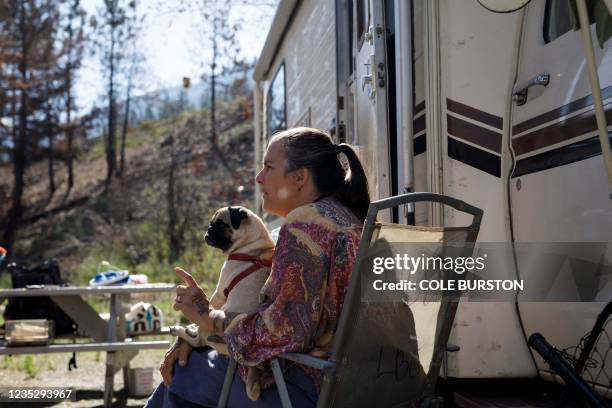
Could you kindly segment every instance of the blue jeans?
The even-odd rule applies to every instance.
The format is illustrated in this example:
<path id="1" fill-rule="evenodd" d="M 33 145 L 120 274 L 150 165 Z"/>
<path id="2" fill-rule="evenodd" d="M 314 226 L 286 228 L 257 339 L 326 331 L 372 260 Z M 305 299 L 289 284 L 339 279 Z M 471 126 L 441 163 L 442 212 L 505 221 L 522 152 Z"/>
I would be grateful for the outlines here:
<path id="1" fill-rule="evenodd" d="M 226 371 L 229 361 L 227 357 L 219 354 L 213 349 L 195 349 L 190 353 L 187 365 L 182 367 L 175 363 L 173 379 L 169 388 L 163 382 L 158 386 L 149 399 L 144 407 L 216 407 L 222 388 Z M 290 399 L 293 407 L 316 407 L 317 397 L 316 387 L 313 380 L 301 368 L 293 366 L 284 374 Z M 255 408 L 274 407 L 282 407 L 277 389 L 274 385 L 262 391 L 260 398 L 254 402 L 248 398 L 243 380 L 236 373 L 232 384 L 227 407 L 232 408 L 251 407 Z"/>

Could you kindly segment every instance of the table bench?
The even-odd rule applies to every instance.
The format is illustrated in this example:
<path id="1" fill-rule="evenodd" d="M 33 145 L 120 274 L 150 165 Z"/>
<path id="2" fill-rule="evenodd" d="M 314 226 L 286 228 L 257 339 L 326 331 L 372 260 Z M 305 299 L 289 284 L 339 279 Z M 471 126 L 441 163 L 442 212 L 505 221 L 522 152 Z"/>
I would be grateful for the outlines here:
<path id="1" fill-rule="evenodd" d="M 48 296 L 77 324 L 79 335 L 94 339 L 89 343 L 56 344 L 31 346 L 0 346 L 0 355 L 35 354 L 67 352 L 100 351 L 106 351 L 106 367 L 104 391 L 104 406 L 109 408 L 112 404 L 114 375 L 122 368 L 124 376 L 124 386 L 127 387 L 129 363 L 141 349 L 169 349 L 171 341 L 151 341 L 135 340 L 127 336 L 125 328 L 125 316 L 123 312 L 122 303 L 129 301 L 130 295 L 138 293 L 152 293 L 171 292 L 175 289 L 175 284 L 143 284 L 133 285 L 89 287 L 55 286 L 47 286 L 12 289 L 0 289 L 0 303 L 4 298 Z M 83 297 L 90 295 L 110 295 L 110 313 L 108 321 L 101 317 Z M 168 334 L 168 329 L 161 331 L 147 334 Z M 144 333 L 138 333 L 139 337 Z"/>

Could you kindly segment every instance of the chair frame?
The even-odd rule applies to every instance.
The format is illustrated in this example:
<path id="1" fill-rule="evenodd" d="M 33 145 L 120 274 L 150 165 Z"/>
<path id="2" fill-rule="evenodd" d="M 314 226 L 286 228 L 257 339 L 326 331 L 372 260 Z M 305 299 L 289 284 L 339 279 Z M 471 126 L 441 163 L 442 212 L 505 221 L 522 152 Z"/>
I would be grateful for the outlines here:
<path id="1" fill-rule="evenodd" d="M 376 217 L 380 211 L 417 202 L 433 202 L 447 205 L 458 211 L 473 215 L 472 222 L 467 228 L 469 232 L 465 243 L 476 241 L 483 215 L 483 210 L 451 197 L 433 193 L 409 193 L 371 202 L 364 225 L 357 257 L 353 269 L 353 275 L 350 280 L 342 312 L 340 316 L 337 331 L 339 335 L 334 341 L 329 360 L 325 360 L 299 353 L 282 353 L 271 359 L 270 363 L 283 408 L 292 408 L 291 403 L 279 361 L 279 358 L 322 370 L 324 374 L 324 380 L 320 392 L 317 404 L 317 408 L 328 407 L 336 380 L 335 371 L 344 357 L 348 336 L 342 336 L 358 309 L 360 280 L 358 271 L 362 262 L 365 258 L 368 250 L 376 222 Z M 237 364 L 235 360 L 231 358 L 226 374 L 224 383 L 218 404 L 219 408 L 226 407 Z M 443 327 L 440 337 L 448 339 L 452 324 L 452 320 Z"/>

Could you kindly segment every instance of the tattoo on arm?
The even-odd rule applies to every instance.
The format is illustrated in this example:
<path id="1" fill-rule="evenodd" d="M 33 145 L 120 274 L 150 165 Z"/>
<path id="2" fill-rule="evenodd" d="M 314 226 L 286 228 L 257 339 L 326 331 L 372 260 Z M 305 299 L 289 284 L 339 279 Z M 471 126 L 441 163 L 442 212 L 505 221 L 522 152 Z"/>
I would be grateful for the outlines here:
<path id="1" fill-rule="evenodd" d="M 194 297 L 193 302 L 197 309 L 198 315 L 202 316 L 209 313 L 209 302 L 206 298 L 206 296 L 202 294 L 199 294 Z"/>

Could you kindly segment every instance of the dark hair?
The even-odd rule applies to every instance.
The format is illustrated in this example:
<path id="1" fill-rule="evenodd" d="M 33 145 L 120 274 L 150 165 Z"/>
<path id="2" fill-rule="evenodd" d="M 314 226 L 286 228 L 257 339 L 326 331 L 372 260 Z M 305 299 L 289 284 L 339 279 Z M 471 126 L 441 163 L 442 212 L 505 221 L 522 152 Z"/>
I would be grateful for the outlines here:
<path id="1" fill-rule="evenodd" d="M 315 186 L 321 194 L 335 193 L 338 199 L 359 217 L 362 221 L 365 220 L 370 202 L 370 198 L 367 179 L 363 166 L 357 155 L 350 145 L 344 143 L 335 144 L 327 133 L 317 129 L 304 127 L 298 127 L 275 134 L 269 142 L 282 141 L 287 161 L 286 172 L 306 168 L 311 172 Z M 348 160 L 349 170 L 348 173 L 342 164 L 338 154 L 343 153 Z"/>

